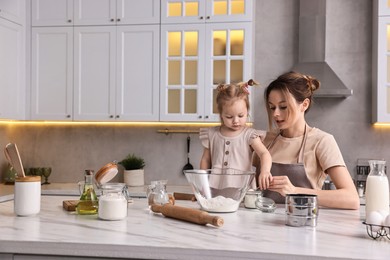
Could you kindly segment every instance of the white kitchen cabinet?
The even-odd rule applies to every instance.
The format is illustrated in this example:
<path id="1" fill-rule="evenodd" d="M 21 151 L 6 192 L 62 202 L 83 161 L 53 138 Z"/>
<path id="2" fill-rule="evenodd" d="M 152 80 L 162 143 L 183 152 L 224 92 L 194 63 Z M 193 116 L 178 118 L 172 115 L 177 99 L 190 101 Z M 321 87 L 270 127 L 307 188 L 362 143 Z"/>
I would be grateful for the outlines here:
<path id="1" fill-rule="evenodd" d="M 117 0 L 117 17 L 120 21 L 116 23 L 118 24 L 160 24 L 160 0 Z"/>
<path id="2" fill-rule="evenodd" d="M 66 26 L 73 25 L 73 0 L 31 0 L 31 22 L 32 26 Z"/>
<path id="3" fill-rule="evenodd" d="M 216 88 L 219 83 L 229 83 L 250 80 L 252 73 L 252 24 L 253 0 L 169 0 L 161 2 L 161 64 L 160 97 L 160 121 L 175 121 L 220 122 L 216 105 Z"/>
<path id="4" fill-rule="evenodd" d="M 158 24 L 160 19 L 160 0 L 32 0 L 32 26 L 57 26 L 78 25 L 82 26 L 89 25 L 143 24 Z"/>
<path id="5" fill-rule="evenodd" d="M 74 120 L 114 120 L 115 112 L 115 50 L 116 26 L 95 26 L 93 27 L 75 27 L 74 32 L 74 112 Z"/>
<path id="6" fill-rule="evenodd" d="M 74 0 L 74 21 L 75 25 L 111 25 L 116 23 L 117 19 L 116 18 L 116 0 Z"/>
<path id="7" fill-rule="evenodd" d="M 25 41 L 24 34 L 25 32 L 23 26 L 10 21 L 6 19 L 0 18 L 0 37 L 1 41 L 0 46 L 0 106 L 0 119 L 24 119 L 25 115 Z"/>
<path id="8" fill-rule="evenodd" d="M 111 121 L 115 120 L 126 121 L 130 120 L 139 121 L 158 121 L 158 59 L 159 55 L 158 42 L 159 31 L 157 25 L 134 26 L 123 26 L 75 27 L 74 76 L 74 120 Z"/>
<path id="9" fill-rule="evenodd" d="M 159 22 L 159 0 L 147 0 L 137 1 L 131 0 L 101 0 L 97 1 L 81 0 L 58 0 L 58 6 L 48 4 L 48 10 L 44 8 L 46 3 L 41 0 L 32 0 L 32 17 L 36 17 L 32 23 L 32 57 L 31 120 L 71 120 L 112 121 L 116 120 L 131 121 L 159 121 L 159 24 L 140 25 L 140 23 L 148 23 Z M 118 22 L 112 23 L 108 26 L 97 26 L 91 24 L 99 24 L 105 13 L 109 13 L 118 6 L 122 7 L 116 11 L 128 22 L 134 21 L 134 25 L 123 25 Z M 77 13 L 82 13 L 79 17 L 73 16 L 73 9 Z M 94 20 L 93 13 L 100 18 Z M 153 10 L 141 11 L 149 7 Z M 85 22 L 89 26 L 80 26 Z M 50 17 L 50 10 L 55 10 Z M 137 5 L 131 8 L 131 4 Z"/>
<path id="10" fill-rule="evenodd" d="M 373 101 L 373 123 L 390 123 L 390 13 L 390 9 L 388 1 L 382 1 L 374 0 L 373 17 L 374 17 L 373 28 L 374 26 L 373 35 L 373 95 L 372 93 Z"/>
<path id="11" fill-rule="evenodd" d="M 159 121 L 159 60 L 160 54 L 159 50 L 160 36 L 159 25 L 139 25 L 135 26 L 117 26 L 117 35 L 116 88 L 116 117 L 123 121 Z"/>
<path id="12" fill-rule="evenodd" d="M 25 0 L 1 0 L 0 3 L 0 17 L 21 25 L 25 25 L 25 19 L 26 5 Z"/>
<path id="13" fill-rule="evenodd" d="M 173 24 L 182 23 L 202 23 L 217 22 L 252 21 L 253 13 L 253 0 L 163 0 L 161 3 L 161 23 L 164 24 L 175 23 Z"/>
<path id="14" fill-rule="evenodd" d="M 75 0 L 74 13 L 74 20 L 75 25 L 93 25 L 138 24 L 158 24 L 160 17 L 160 0 Z"/>
<path id="15" fill-rule="evenodd" d="M 205 121 L 218 122 L 219 118 L 215 100 L 217 92 L 216 88 L 219 83 L 225 83 L 245 81 L 250 80 L 252 73 L 252 40 L 251 36 L 252 26 L 251 22 L 233 23 L 190 24 L 172 25 L 161 25 L 161 61 L 160 100 L 160 121 L 194 121 L 201 122 Z"/>
<path id="16" fill-rule="evenodd" d="M 37 27 L 32 29 L 32 71 L 31 110 L 31 120 L 72 120 L 73 110 L 73 27 Z"/>

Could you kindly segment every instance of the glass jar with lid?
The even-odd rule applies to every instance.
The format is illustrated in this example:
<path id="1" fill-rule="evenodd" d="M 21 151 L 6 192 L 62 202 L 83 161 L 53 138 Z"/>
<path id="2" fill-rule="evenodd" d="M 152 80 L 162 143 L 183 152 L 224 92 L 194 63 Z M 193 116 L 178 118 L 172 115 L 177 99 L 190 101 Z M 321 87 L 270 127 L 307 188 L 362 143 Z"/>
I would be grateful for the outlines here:
<path id="1" fill-rule="evenodd" d="M 254 209 L 256 209 L 257 208 L 255 203 L 257 199 L 257 198 L 262 196 L 262 191 L 260 190 L 255 190 L 251 189 L 247 191 L 245 196 L 244 203 L 245 208 Z"/>
<path id="2" fill-rule="evenodd" d="M 117 163 L 115 161 L 105 165 L 97 172 L 95 176 L 96 182 L 99 188 L 100 193 L 99 200 L 99 208 L 98 215 L 100 219 L 105 220 L 119 220 L 123 219 L 127 217 L 127 208 L 128 202 L 132 202 L 131 198 L 128 191 L 126 183 L 108 183 L 117 175 L 118 171 Z"/>
<path id="3" fill-rule="evenodd" d="M 127 188 L 126 184 L 122 183 L 106 183 L 101 185 L 101 194 L 99 198 L 99 208 L 98 215 L 100 219 L 107 220 L 119 220 L 123 219 L 127 217 Z"/>

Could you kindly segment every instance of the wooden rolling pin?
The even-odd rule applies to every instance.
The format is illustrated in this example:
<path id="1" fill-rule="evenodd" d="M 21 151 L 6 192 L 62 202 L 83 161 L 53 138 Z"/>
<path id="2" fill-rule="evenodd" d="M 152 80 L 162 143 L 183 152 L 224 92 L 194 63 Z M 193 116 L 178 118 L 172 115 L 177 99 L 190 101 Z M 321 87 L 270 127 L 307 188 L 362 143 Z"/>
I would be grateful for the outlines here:
<path id="1" fill-rule="evenodd" d="M 168 204 L 161 205 L 155 204 L 151 205 L 151 210 L 156 213 L 162 213 L 164 216 L 185 221 L 190 222 L 197 224 L 203 225 L 210 224 L 219 227 L 223 226 L 224 221 L 222 217 L 216 216 L 210 216 L 207 212 L 200 210 L 189 208 L 174 205 L 167 203 Z"/>
<path id="2" fill-rule="evenodd" d="M 173 197 L 177 200 L 187 200 L 196 201 L 196 198 L 194 194 L 182 193 L 178 192 L 174 192 L 173 195 Z"/>

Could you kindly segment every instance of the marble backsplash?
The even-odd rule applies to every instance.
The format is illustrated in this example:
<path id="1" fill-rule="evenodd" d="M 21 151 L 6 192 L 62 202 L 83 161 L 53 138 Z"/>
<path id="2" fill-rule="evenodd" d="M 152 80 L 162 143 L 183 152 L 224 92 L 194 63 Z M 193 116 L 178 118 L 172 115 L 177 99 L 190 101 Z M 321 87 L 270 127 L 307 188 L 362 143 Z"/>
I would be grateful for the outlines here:
<path id="1" fill-rule="evenodd" d="M 94 126 L 89 125 L 83 126 L 77 125 L 73 126 L 45 125 L 19 125 L 0 125 L 1 144 L 4 148 L 9 141 L 17 144 L 25 168 L 30 167 L 41 167 L 48 166 L 52 167 L 52 173 L 48 180 L 55 182 L 76 182 L 83 179 L 84 169 L 91 169 L 97 171 L 106 164 L 114 160 L 120 161 L 129 153 L 143 157 L 146 163 L 145 170 L 145 183 L 150 183 L 150 180 L 167 179 L 170 184 L 179 185 L 188 184 L 181 170 L 187 162 L 186 140 L 188 134 L 161 134 L 156 131 L 161 128 L 108 125 Z M 194 167 L 198 166 L 202 151 L 197 133 L 191 135 L 191 148 L 190 159 Z M 0 157 L 2 181 L 8 165 L 5 156 Z M 123 181 L 123 170 L 120 166 L 119 173 L 113 181 Z"/>

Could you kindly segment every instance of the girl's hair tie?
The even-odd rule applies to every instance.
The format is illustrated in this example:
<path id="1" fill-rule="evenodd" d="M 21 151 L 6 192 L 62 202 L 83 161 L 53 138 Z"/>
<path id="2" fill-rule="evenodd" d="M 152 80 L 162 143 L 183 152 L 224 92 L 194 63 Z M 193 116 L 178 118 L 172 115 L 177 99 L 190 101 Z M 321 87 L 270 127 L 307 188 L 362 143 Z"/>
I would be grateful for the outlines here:
<path id="1" fill-rule="evenodd" d="M 242 90 L 247 94 L 249 95 L 249 91 L 248 87 L 251 86 L 258 85 L 258 83 L 252 79 L 249 79 L 251 80 L 247 80 L 249 81 L 244 83 L 241 85 Z"/>
<path id="2" fill-rule="evenodd" d="M 242 90 L 247 94 L 249 95 L 248 84 L 246 81 L 245 83 L 241 85 Z"/>

